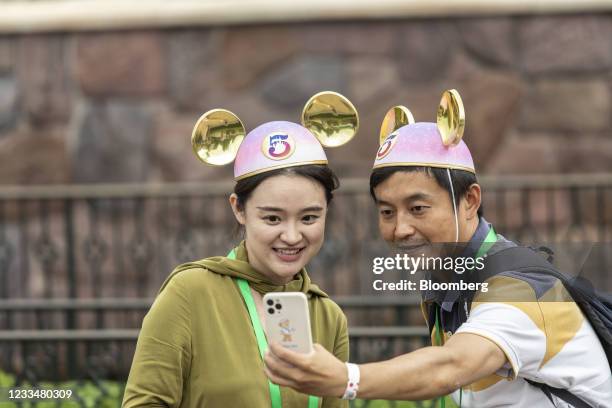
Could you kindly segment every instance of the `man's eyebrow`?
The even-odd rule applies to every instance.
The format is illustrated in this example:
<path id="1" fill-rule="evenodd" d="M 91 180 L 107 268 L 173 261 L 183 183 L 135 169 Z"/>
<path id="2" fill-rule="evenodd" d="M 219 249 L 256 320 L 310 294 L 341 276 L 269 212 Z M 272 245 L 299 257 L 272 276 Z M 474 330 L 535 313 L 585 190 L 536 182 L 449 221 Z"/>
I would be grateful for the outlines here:
<path id="1" fill-rule="evenodd" d="M 426 200 L 430 200 L 434 197 L 429 194 L 420 192 L 419 193 L 415 193 L 406 197 L 405 197 L 403 201 L 409 201 Z"/>
<path id="2" fill-rule="evenodd" d="M 434 197 L 426 193 L 424 193 L 418 192 L 420 193 L 415 193 L 403 198 L 402 201 L 407 202 L 415 201 L 420 200 L 432 200 L 433 198 Z M 379 200 L 377 200 L 377 205 L 383 205 L 392 206 L 394 205 L 384 200 Z"/>
<path id="3" fill-rule="evenodd" d="M 383 205 L 392 206 L 392 204 L 383 200 L 378 200 L 377 198 L 376 203 L 378 205 Z"/>

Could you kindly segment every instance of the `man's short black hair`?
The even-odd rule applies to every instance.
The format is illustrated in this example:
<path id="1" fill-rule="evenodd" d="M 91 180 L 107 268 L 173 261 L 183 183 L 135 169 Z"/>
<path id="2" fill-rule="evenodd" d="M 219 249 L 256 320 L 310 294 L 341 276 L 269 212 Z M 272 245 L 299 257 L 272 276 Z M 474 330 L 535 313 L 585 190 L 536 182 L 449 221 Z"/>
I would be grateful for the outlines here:
<path id="1" fill-rule="evenodd" d="M 452 201 L 450 184 L 448 178 L 447 169 L 421 166 L 410 167 L 406 166 L 390 166 L 378 168 L 373 170 L 370 177 L 370 193 L 375 202 L 377 200 L 374 191 L 376 187 L 390 177 L 396 172 L 423 172 L 434 178 L 438 184 L 447 191 Z M 469 188 L 473 184 L 478 183 L 475 174 L 464 170 L 450 169 L 453 187 L 456 202 L 459 203 L 460 199 L 465 196 Z M 479 217 L 483 217 L 483 208 L 482 202 L 477 212 Z"/>

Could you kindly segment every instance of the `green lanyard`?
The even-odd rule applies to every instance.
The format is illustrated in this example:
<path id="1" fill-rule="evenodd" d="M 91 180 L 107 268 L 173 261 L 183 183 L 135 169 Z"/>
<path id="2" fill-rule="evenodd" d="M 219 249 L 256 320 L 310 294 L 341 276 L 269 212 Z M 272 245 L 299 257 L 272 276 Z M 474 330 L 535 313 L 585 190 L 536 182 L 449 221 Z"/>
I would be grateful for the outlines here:
<path id="1" fill-rule="evenodd" d="M 497 235 L 493 227 L 491 226 L 484 241 L 483 242 L 480 247 L 476 254 L 476 258 L 481 258 L 485 256 L 485 255 L 497 241 Z"/>
<path id="2" fill-rule="evenodd" d="M 483 242 L 479 248 L 476 254 L 476 258 L 482 258 L 491 248 L 497 241 L 497 235 L 492 226 L 491 226 Z M 437 346 L 442 346 L 441 331 L 441 327 L 438 315 L 440 310 L 440 306 L 436 304 L 435 315 L 436 339 Z M 445 408 L 445 398 L 444 396 L 440 398 L 440 408 Z M 460 397 L 459 408 L 461 408 L 462 400 L 462 388 L 460 388 Z"/>
<path id="3" fill-rule="evenodd" d="M 441 329 L 441 328 L 439 320 L 439 314 L 440 306 L 436 304 L 435 307 L 435 321 L 436 333 L 435 340 L 436 346 L 442 346 Z M 439 398 L 440 403 L 440 408 L 445 408 L 445 400 L 446 396 L 443 396 Z M 460 404 L 461 406 L 461 401 Z"/>
<path id="4" fill-rule="evenodd" d="M 248 282 L 243 279 L 237 278 L 236 280 L 241 294 L 246 305 L 255 334 L 261 358 L 263 359 L 268 348 L 266 337 L 257 312 L 254 300 L 252 296 Z M 280 389 L 278 385 L 273 383 L 268 379 L 271 403 L 272 408 L 282 408 L 282 403 Z M 308 401 L 308 408 L 317 408 L 319 404 L 319 397 L 309 396 Z M 228 259 L 236 259 L 235 251 L 233 249 L 227 256 Z"/>

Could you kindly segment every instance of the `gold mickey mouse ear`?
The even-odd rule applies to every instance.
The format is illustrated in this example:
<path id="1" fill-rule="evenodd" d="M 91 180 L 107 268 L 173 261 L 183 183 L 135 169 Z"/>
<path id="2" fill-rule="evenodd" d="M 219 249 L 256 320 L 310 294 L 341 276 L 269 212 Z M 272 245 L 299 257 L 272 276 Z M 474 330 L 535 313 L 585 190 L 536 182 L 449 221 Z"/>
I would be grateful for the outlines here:
<path id="1" fill-rule="evenodd" d="M 207 112 L 200 117 L 196 123 L 191 136 L 191 141 L 194 152 L 198 158 L 206 164 L 215 165 L 224 165 L 230 163 L 235 159 L 238 149 L 244 138 L 246 133 L 244 125 L 237 116 L 228 110 L 220 109 L 215 109 Z"/>
<path id="2" fill-rule="evenodd" d="M 437 111 L 437 126 L 442 138 L 443 144 L 446 146 L 453 146 L 458 144 L 463 136 L 465 125 L 465 113 L 462 101 L 460 95 L 455 89 L 451 89 L 444 92 Z"/>
<path id="3" fill-rule="evenodd" d="M 335 147 L 343 145 L 352 139 L 355 135 L 359 127 L 359 120 L 357 111 L 353 104 L 344 96 L 335 92 L 325 91 L 312 96 L 308 101 L 305 106 L 302 113 L 302 125 L 311 131 L 317 138 L 322 145 L 326 147 Z"/>
<path id="4" fill-rule="evenodd" d="M 396 130 L 403 126 L 416 123 L 412 114 L 409 109 L 401 105 L 397 105 L 388 110 L 385 116 L 381 125 L 379 137 L 379 142 L 381 146 L 387 137 L 387 136 Z"/>

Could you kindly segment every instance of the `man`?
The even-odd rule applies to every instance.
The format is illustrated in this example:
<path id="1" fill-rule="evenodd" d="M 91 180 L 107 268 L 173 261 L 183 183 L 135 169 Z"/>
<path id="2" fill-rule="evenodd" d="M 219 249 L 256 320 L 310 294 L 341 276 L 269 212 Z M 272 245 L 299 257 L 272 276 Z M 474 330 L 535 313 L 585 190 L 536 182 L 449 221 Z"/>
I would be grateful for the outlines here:
<path id="1" fill-rule="evenodd" d="M 433 297 L 425 292 L 423 307 L 434 345 L 385 361 L 359 365 L 342 363 L 317 344 L 311 355 L 300 355 L 273 344 L 265 359 L 267 375 L 275 382 L 308 394 L 349 398 L 404 400 L 423 400 L 451 394 L 462 407 L 609 407 L 612 400 L 612 377 L 604 351 L 592 327 L 558 280 L 548 276 L 532 279 L 515 271 L 505 271 L 488 278 L 488 292 L 471 293 L 452 291 Z M 489 257 L 513 244 L 494 232 L 493 228 L 482 216 L 480 187 L 477 182 L 470 152 L 462 140 L 463 110 L 459 96 L 454 90 L 445 93 L 439 112 L 438 123 L 410 123 L 400 127 L 385 138 L 378 151 L 370 181 L 371 192 L 379 211 L 379 227 L 382 237 L 396 249 L 410 252 L 444 243 L 456 245 L 450 250 L 453 256 Z M 474 275 L 466 271 L 465 276 L 445 276 L 439 280 L 474 279 Z M 567 393 L 543 391 L 538 385 L 543 383 Z"/>

